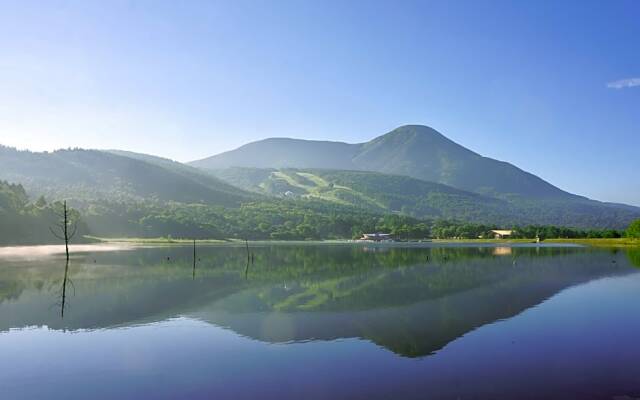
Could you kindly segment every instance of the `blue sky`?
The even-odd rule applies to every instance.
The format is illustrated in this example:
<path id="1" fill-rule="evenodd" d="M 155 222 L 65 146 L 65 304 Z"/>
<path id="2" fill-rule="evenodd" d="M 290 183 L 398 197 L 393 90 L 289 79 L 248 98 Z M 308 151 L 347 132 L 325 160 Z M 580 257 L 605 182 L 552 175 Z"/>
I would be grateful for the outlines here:
<path id="1" fill-rule="evenodd" d="M 198 1 L 0 2 L 0 143 L 38 151 L 63 147 L 114 148 L 150 153 L 184 161 L 205 157 L 261 138 L 277 136 L 363 142 L 408 122 L 430 125 L 457 142 L 483 155 L 508 161 L 570 191 L 601 200 L 640 203 L 640 1 L 418 1 Z"/>

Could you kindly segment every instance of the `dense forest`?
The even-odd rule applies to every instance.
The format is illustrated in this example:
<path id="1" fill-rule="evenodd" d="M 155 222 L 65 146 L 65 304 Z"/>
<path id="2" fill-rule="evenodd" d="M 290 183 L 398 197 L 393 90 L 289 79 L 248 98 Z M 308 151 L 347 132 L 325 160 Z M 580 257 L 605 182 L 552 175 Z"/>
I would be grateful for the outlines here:
<path id="1" fill-rule="evenodd" d="M 31 203 L 22 185 L 0 181 L 0 244 L 39 244 L 54 243 L 59 240 L 49 231 L 60 222 L 59 216 L 62 206 L 60 202 L 48 204 L 42 196 L 35 202 Z M 69 217 L 78 227 L 78 240 L 83 241 L 83 235 L 90 233 L 77 210 L 72 210 Z"/>
<path id="2" fill-rule="evenodd" d="M 293 197 L 301 199 L 313 199 L 353 206 L 380 213 L 396 213 L 420 219 L 452 219 L 479 224 L 494 224 L 507 226 L 535 224 L 582 227 L 622 228 L 635 218 L 640 218 L 640 212 L 632 207 L 626 209 L 620 206 L 608 205 L 576 196 L 569 198 L 538 198 L 534 199 L 513 195 L 496 198 L 406 176 L 385 174 L 376 172 L 321 169 L 266 169 L 235 167 L 210 171 L 219 178 L 242 189 L 272 197 Z"/>
<path id="3" fill-rule="evenodd" d="M 149 201 L 145 202 L 121 202 L 109 201 L 95 202 L 80 211 L 74 209 L 73 218 L 79 221 L 79 234 L 106 237 L 162 237 L 208 239 L 297 240 L 343 239 L 359 238 L 364 232 L 389 232 L 399 240 L 416 240 L 430 238 L 492 238 L 491 230 L 505 227 L 495 225 L 475 224 L 452 220 L 423 220 L 404 215 L 375 213 L 359 208 L 321 201 L 288 199 L 276 201 L 270 200 L 247 202 L 236 208 L 172 202 Z M 58 221 L 59 202 L 48 203 L 43 196 L 33 203 L 29 202 L 26 192 L 21 185 L 0 182 L 0 244 L 27 243 L 51 243 L 57 241 L 48 229 Z M 620 237 L 624 232 L 609 229 L 587 230 L 549 226 L 509 226 L 515 230 L 517 238 L 545 238 Z"/>

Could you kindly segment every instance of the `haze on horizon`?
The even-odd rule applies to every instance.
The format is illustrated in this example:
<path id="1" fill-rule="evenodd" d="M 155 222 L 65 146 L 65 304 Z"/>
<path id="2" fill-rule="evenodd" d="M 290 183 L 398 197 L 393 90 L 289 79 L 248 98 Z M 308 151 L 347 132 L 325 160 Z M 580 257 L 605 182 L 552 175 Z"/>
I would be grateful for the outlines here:
<path id="1" fill-rule="evenodd" d="M 0 144 L 38 151 L 70 147 L 130 150 L 186 161 L 207 157 L 253 141 L 275 136 L 362 143 L 406 123 L 429 125 L 458 143 L 485 156 L 507 161 L 565 190 L 595 199 L 640 205 L 640 158 L 637 153 L 640 146 L 640 54 L 638 48 L 640 4 L 631 0 L 606 3 L 581 1 L 516 3 L 504 1 L 416 2 L 331 1 L 225 2 L 87 1 L 31 2 L 3 2 L 0 17 Z"/>

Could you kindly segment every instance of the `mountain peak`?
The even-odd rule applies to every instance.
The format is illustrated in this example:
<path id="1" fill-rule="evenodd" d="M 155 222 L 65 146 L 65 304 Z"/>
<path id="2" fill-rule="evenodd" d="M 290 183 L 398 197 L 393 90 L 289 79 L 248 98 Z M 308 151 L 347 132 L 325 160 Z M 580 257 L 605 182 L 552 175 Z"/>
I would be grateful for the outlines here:
<path id="1" fill-rule="evenodd" d="M 191 163 L 194 166 L 211 169 L 231 167 L 280 168 L 317 168 L 363 170 L 407 176 L 448 185 L 460 189 L 493 196 L 515 195 L 528 197 L 565 198 L 570 195 L 545 181 L 510 164 L 484 157 L 454 142 L 433 128 L 425 125 L 409 124 L 401 126 L 366 143 L 356 144 L 317 141 L 276 139 L 254 142 L 229 152 Z"/>
<path id="2" fill-rule="evenodd" d="M 443 136 L 440 132 L 431 127 L 426 125 L 412 124 L 405 124 L 407 125 L 402 125 L 389 132 L 389 134 L 393 133 L 400 134 L 433 134 Z"/>
<path id="3" fill-rule="evenodd" d="M 372 140 L 371 143 L 380 140 L 388 140 L 393 137 L 396 140 L 409 140 L 417 138 L 436 140 L 448 140 L 445 136 L 433 128 L 423 125 L 403 125 L 395 129 Z"/>

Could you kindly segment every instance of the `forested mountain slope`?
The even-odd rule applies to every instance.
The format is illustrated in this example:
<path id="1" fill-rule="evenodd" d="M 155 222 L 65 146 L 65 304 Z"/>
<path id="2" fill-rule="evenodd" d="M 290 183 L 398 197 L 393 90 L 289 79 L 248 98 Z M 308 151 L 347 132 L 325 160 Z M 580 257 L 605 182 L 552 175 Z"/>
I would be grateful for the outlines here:
<path id="1" fill-rule="evenodd" d="M 528 198 L 521 196 L 490 197 L 440 184 L 405 176 L 384 174 L 375 172 L 322 169 L 264 169 L 236 167 L 210 171 L 218 177 L 245 190 L 278 197 L 309 199 L 320 199 L 345 205 L 350 205 L 381 213 L 400 213 L 418 218 L 449 219 L 491 224 L 544 224 L 579 227 L 594 227 L 621 228 L 640 215 L 639 209 L 628 206 L 618 206 L 594 201 L 578 197 L 568 199 L 562 198 Z"/>
<path id="2" fill-rule="evenodd" d="M 512 223 L 518 220 L 506 201 L 496 199 L 460 190 L 441 184 L 423 181 L 410 177 L 363 171 L 305 169 L 282 169 L 230 168 L 228 169 L 211 171 L 222 179 L 243 189 L 277 197 L 323 200 L 340 204 L 353 206 L 381 213 L 400 213 L 418 218 L 455 219 L 478 222 L 493 221 L 497 223 Z"/>
<path id="3" fill-rule="evenodd" d="M 58 199 L 62 198 L 74 200 L 76 204 L 96 200 L 138 201 L 151 200 L 214 204 L 225 206 L 237 206 L 243 201 L 255 197 L 208 174 L 204 174 L 197 169 L 167 160 L 154 162 L 104 151 L 78 149 L 39 153 L 17 150 L 0 146 L 0 179 L 21 183 L 32 197 L 44 195 L 48 198 Z"/>

